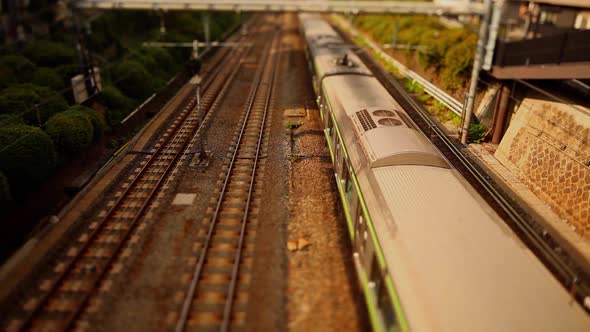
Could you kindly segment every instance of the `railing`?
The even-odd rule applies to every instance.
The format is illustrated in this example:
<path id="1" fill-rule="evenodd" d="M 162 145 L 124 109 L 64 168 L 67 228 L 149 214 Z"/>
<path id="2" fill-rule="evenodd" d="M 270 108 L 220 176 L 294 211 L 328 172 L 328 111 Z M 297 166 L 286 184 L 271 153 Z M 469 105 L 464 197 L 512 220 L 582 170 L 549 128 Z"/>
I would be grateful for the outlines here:
<path id="1" fill-rule="evenodd" d="M 510 66 L 517 66 L 570 63 L 575 62 L 590 62 L 590 30 L 575 30 L 539 38 L 510 42 L 498 42 L 498 50 L 494 64 L 501 67 Z"/>
<path id="2" fill-rule="evenodd" d="M 148 0 L 77 0 L 74 5 L 80 9 L 129 10 L 203 10 L 226 11 L 252 11 L 275 12 L 320 12 L 343 13 L 412 14 L 441 15 L 481 15 L 484 11 L 484 5 L 477 3 L 457 3 L 443 4 L 424 1 L 414 1 L 410 2 L 398 1 L 341 1 L 291 0 L 162 0 L 158 1 Z"/>
<path id="3" fill-rule="evenodd" d="M 384 51 L 383 51 L 381 47 L 351 26 L 350 26 L 346 20 L 339 19 L 339 23 L 347 29 L 351 31 L 353 35 L 357 35 L 382 59 L 392 65 L 398 70 L 400 74 L 407 78 L 414 80 L 424 88 L 424 91 L 443 104 L 454 113 L 459 116 L 462 116 L 463 104 L 432 83 L 413 71 L 406 67 Z"/>

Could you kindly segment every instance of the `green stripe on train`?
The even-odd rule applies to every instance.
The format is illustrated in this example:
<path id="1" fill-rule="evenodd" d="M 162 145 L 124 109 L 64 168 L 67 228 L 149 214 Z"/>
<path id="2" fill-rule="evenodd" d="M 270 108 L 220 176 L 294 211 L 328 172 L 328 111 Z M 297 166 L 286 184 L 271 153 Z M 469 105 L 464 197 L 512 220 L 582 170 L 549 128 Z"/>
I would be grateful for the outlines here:
<path id="1" fill-rule="evenodd" d="M 363 215 L 367 221 L 368 226 L 371 239 L 377 255 L 378 264 L 382 272 L 384 272 L 386 285 L 389 295 L 393 302 L 393 305 L 397 320 L 400 326 L 400 330 L 404 332 L 409 332 L 409 327 L 400 300 L 392 280 L 389 275 L 383 252 L 378 239 L 362 192 L 354 171 L 348 168 L 361 206 Z M 344 195 L 344 189 L 337 177 L 337 187 L 344 207 L 347 224 L 351 238 L 354 240 L 354 222 L 349 213 L 348 203 Z M 344 159 L 348 162 L 349 156 L 348 152 L 332 110 L 333 108 L 328 98 L 324 98 L 327 105 L 333 126 L 341 143 Z M 331 139 L 326 130 L 324 131 L 333 164 L 335 165 L 335 154 Z M 365 280 L 363 283 L 363 288 L 368 287 Z M 367 304 L 369 307 L 374 305 L 369 301 Z M 374 307 L 368 310 L 376 310 Z"/>

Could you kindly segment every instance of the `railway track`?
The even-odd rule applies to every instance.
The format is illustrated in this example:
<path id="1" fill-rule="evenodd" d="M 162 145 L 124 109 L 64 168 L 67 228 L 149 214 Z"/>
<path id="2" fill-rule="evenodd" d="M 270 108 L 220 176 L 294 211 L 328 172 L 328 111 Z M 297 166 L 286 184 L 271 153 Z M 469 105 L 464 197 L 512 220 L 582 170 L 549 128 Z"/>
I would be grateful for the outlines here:
<path id="1" fill-rule="evenodd" d="M 42 277 L 32 291 L 25 295 L 19 312 L 4 328 L 8 331 L 63 331 L 88 327 L 88 322 L 82 318 L 84 313 L 96 311 L 100 303 L 99 292 L 110 287 L 108 277 L 110 273 L 120 271 L 123 265 L 120 260 L 130 255 L 130 245 L 139 239 L 133 234 L 142 224 L 151 209 L 157 205 L 157 199 L 161 195 L 164 185 L 172 176 L 172 171 L 183 157 L 193 138 L 202 124 L 199 120 L 204 116 L 196 111 L 197 101 L 196 95 L 181 103 L 180 110 L 165 131 L 137 167 L 128 176 L 127 181 L 119 185 L 112 197 L 107 199 L 106 208 L 100 212 L 83 232 L 57 256 L 51 270 Z M 228 89 L 229 84 L 237 72 L 243 57 L 249 52 L 249 48 L 237 47 L 221 58 L 203 80 L 203 96 L 200 101 L 200 108 L 203 113 L 212 112 Z"/>
<path id="2" fill-rule="evenodd" d="M 279 31 L 273 31 L 271 44 L 267 46 L 259 63 L 241 120 L 235 135 L 235 142 L 228 153 L 226 162 L 219 177 L 218 185 L 208 209 L 198 241 L 198 258 L 176 322 L 175 332 L 189 330 L 212 330 L 225 331 L 243 328 L 245 321 L 245 306 L 247 302 L 247 288 L 249 283 L 253 249 L 251 244 L 254 236 L 260 202 L 257 196 L 260 189 L 259 179 L 265 165 L 262 158 L 266 148 L 266 135 L 265 126 L 272 101 L 273 88 L 276 80 L 276 72 L 279 56 Z"/>

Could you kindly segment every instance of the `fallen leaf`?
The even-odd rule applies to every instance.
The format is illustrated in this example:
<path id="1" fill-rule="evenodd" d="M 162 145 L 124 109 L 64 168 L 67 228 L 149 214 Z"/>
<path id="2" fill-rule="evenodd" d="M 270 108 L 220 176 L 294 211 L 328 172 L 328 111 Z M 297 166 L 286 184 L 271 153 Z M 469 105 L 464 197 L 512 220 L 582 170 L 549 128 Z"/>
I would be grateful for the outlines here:
<path id="1" fill-rule="evenodd" d="M 309 246 L 310 244 L 311 243 L 303 238 L 300 238 L 297 243 L 297 249 L 302 250 Z"/>
<path id="2" fill-rule="evenodd" d="M 291 251 L 296 251 L 298 249 L 298 245 L 297 241 L 291 240 L 290 239 L 287 243 L 287 249 Z"/>

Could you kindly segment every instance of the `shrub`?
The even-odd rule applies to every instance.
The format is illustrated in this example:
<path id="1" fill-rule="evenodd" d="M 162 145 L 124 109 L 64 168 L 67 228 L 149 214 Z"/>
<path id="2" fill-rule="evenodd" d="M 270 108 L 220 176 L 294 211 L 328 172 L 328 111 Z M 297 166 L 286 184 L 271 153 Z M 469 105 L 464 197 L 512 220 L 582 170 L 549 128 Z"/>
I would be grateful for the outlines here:
<path id="1" fill-rule="evenodd" d="M 0 91 L 0 114 L 13 113 L 21 114 L 25 117 L 32 113 L 33 117 L 35 113 L 33 110 L 35 105 L 39 104 L 41 100 L 38 94 L 34 91 L 20 87 L 11 87 Z"/>
<path id="2" fill-rule="evenodd" d="M 106 128 L 106 125 L 104 120 L 97 111 L 91 108 L 86 107 L 79 105 L 73 105 L 63 113 L 74 115 L 78 114 L 82 114 L 87 117 L 88 121 L 89 119 L 92 124 L 93 130 L 93 136 L 94 140 L 100 138 L 103 134 Z"/>
<path id="3" fill-rule="evenodd" d="M 40 129 L 35 127 L 23 125 L 14 125 L 0 128 L 0 169 L 6 176 L 13 192 L 23 192 L 30 186 L 38 183 L 49 175 L 55 166 L 56 162 L 56 156 L 54 146 L 50 137 Z"/>
<path id="4" fill-rule="evenodd" d="M 111 125 L 115 124 L 119 124 L 122 119 L 130 112 L 133 106 L 133 101 L 125 96 L 116 88 L 112 86 L 107 86 L 103 88 L 101 94 L 101 98 L 103 103 L 107 108 L 109 112 Z"/>
<path id="5" fill-rule="evenodd" d="M 75 49 L 69 45 L 45 40 L 37 40 L 28 44 L 23 51 L 24 55 L 39 66 L 52 67 L 66 64 L 70 64 L 76 61 L 77 57 L 77 53 Z"/>
<path id="6" fill-rule="evenodd" d="M 11 201 L 11 196 L 9 187 L 8 180 L 1 170 L 0 172 L 0 208 L 2 208 L 6 206 L 9 201 Z"/>
<path id="7" fill-rule="evenodd" d="M 72 64 L 68 64 L 64 65 L 58 66 L 55 69 L 56 73 L 58 74 L 64 85 L 65 86 L 71 86 L 71 79 L 76 75 L 80 73 L 80 68 L 78 65 Z"/>
<path id="8" fill-rule="evenodd" d="M 178 68 L 178 64 L 166 49 L 160 48 L 152 48 L 146 48 L 146 53 L 150 55 L 158 64 L 158 65 L 167 70 L 174 71 Z"/>
<path id="9" fill-rule="evenodd" d="M 446 88 L 454 91 L 464 86 L 470 75 L 470 70 L 472 66 L 474 58 L 474 53 L 477 41 L 477 36 L 472 35 L 462 42 L 451 47 L 444 57 L 443 62 L 444 69 L 442 71 L 442 77 L 445 82 Z"/>
<path id="10" fill-rule="evenodd" d="M 480 123 L 471 123 L 469 127 L 468 134 L 469 141 L 473 143 L 481 143 L 485 138 L 486 128 Z"/>
<path id="11" fill-rule="evenodd" d="M 10 69 L 14 76 L 15 81 L 20 82 L 27 82 L 32 78 L 36 68 L 35 64 L 30 61 L 26 58 L 22 56 L 18 55 L 7 55 L 0 58 L 0 66 Z"/>
<path id="12" fill-rule="evenodd" d="M 152 79 L 150 75 L 142 65 L 136 61 L 126 61 L 116 65 L 113 70 L 112 78 L 114 81 L 117 88 L 127 96 L 137 100 L 142 100 L 149 96 L 153 92 Z"/>
<path id="13" fill-rule="evenodd" d="M 22 116 L 15 114 L 0 114 L 0 127 L 3 127 L 11 125 L 24 125 L 25 123 L 22 117 Z"/>
<path id="14" fill-rule="evenodd" d="M 46 133 L 50 136 L 58 150 L 63 153 L 71 155 L 78 153 L 92 142 L 94 136 L 92 123 L 88 116 L 79 112 L 61 112 L 51 117 L 47 123 L 45 129 Z"/>
<path id="15" fill-rule="evenodd" d="M 32 83 L 39 86 L 45 86 L 54 90 L 57 91 L 64 89 L 65 85 L 62 79 L 59 74 L 54 69 L 42 67 L 37 69 L 33 76 Z"/>
<path id="16" fill-rule="evenodd" d="M 0 92 L 0 113 L 21 113 L 26 122 L 30 124 L 39 124 L 39 120 L 44 123 L 53 115 L 66 109 L 68 105 L 64 98 L 49 88 L 39 86 L 27 83 L 15 85 Z M 35 105 L 38 105 L 39 119 L 37 119 L 37 113 L 35 110 Z"/>
<path id="17" fill-rule="evenodd" d="M 8 68 L 9 67 L 0 66 L 0 89 L 3 89 L 17 82 L 16 79 L 15 75 L 12 69 Z"/>

